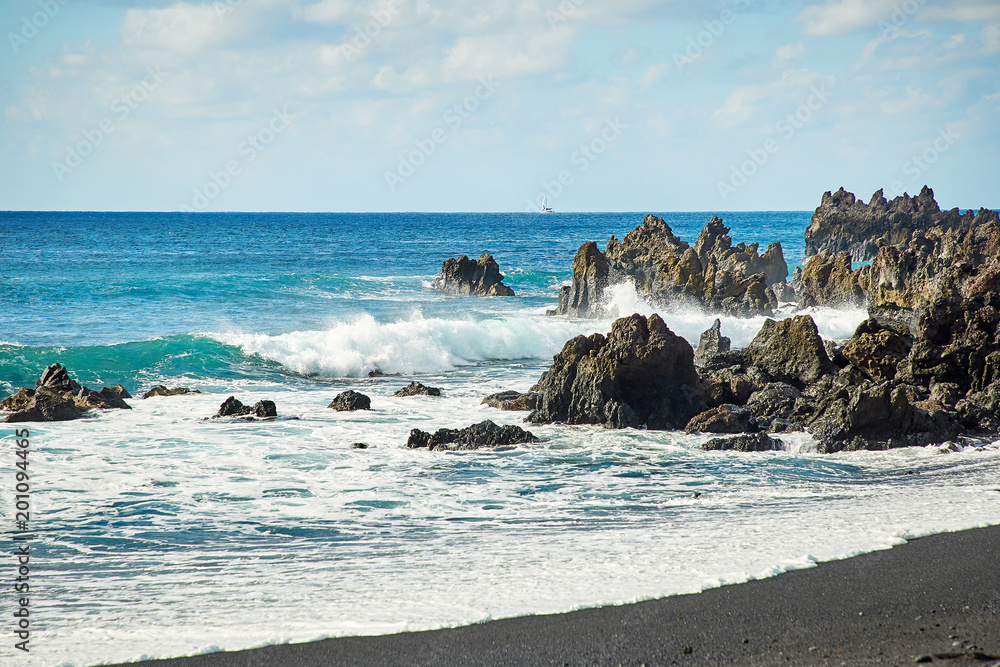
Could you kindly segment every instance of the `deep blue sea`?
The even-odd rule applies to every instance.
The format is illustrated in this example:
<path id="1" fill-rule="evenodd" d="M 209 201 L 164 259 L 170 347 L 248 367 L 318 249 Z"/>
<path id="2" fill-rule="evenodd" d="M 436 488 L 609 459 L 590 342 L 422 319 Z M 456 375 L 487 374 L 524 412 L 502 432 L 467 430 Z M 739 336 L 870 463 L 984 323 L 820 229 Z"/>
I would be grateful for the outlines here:
<path id="1" fill-rule="evenodd" d="M 131 411 L 98 411 L 77 422 L 32 424 L 34 630 L 28 665 L 87 665 L 335 636 L 425 629 L 691 592 L 890 546 L 917 535 L 1000 523 L 1000 447 L 930 448 L 818 455 L 808 434 L 787 436 L 786 451 L 754 455 L 700 451 L 703 435 L 558 425 L 530 427 L 543 442 L 496 452 L 425 452 L 404 448 L 410 428 L 463 427 L 486 419 L 520 425 L 524 413 L 495 411 L 479 403 L 490 392 L 531 387 L 568 338 L 610 329 L 611 321 L 549 317 L 579 244 L 622 236 L 641 223 L 644 213 L 540 214 L 229 214 L 0 212 L 0 396 L 32 384 L 47 364 L 58 362 L 91 389 L 121 383 L 134 395 Z M 781 243 L 790 267 L 801 262 L 810 212 L 658 213 L 691 244 L 712 214 L 731 226 L 734 242 Z M 445 258 L 493 253 L 516 298 L 473 298 L 442 295 L 430 287 Z M 628 283 L 615 288 L 610 305 L 620 315 L 659 312 L 673 330 L 694 343 L 717 315 L 649 303 Z M 276 422 L 205 421 L 230 394 L 249 404 L 266 397 L 277 402 Z M 865 317 L 864 311 L 813 310 L 823 336 L 845 339 Z M 346 388 L 372 396 L 371 412 L 337 413 L 326 406 Z M 723 333 L 745 346 L 764 320 L 723 317 Z M 13 533 L 13 482 L 1 482 L 0 533 Z M 413 380 L 443 388 L 443 397 L 395 398 L 393 392 Z M 201 394 L 142 400 L 139 394 L 157 384 L 197 388 Z M 0 430 L 7 454 L 13 450 L 13 427 Z"/>

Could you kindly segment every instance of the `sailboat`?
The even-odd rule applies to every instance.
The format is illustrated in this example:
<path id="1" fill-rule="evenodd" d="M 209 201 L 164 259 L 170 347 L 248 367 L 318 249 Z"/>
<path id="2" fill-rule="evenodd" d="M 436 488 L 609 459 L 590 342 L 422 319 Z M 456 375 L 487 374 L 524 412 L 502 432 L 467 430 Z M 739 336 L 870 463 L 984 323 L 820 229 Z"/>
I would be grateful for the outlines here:
<path id="1" fill-rule="evenodd" d="M 554 212 L 554 209 L 546 206 L 546 201 L 547 195 L 543 195 L 543 199 L 541 207 L 540 213 L 545 214 Z"/>

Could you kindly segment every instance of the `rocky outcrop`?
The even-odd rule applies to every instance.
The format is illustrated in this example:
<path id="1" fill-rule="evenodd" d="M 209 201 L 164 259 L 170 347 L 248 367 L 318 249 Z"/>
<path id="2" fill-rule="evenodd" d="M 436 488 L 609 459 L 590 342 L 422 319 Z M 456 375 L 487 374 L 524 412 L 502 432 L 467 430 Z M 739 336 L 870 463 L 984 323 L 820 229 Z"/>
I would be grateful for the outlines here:
<path id="1" fill-rule="evenodd" d="M 715 358 L 730 351 L 731 347 L 731 340 L 721 334 L 721 321 L 716 318 L 712 326 L 701 334 L 699 344 L 695 352 L 694 360 L 697 365 L 703 366 L 710 362 Z"/>
<path id="2" fill-rule="evenodd" d="M 749 365 L 759 368 L 772 378 L 801 388 L 816 381 L 821 377 L 836 372 L 836 368 L 827 355 L 823 341 L 813 320 L 808 316 L 798 316 L 782 320 L 766 320 L 759 332 L 743 352 Z"/>
<path id="3" fill-rule="evenodd" d="M 67 369 L 56 362 L 46 368 L 33 388 L 23 388 L 8 398 L 0 402 L 0 410 L 11 412 L 4 421 L 11 423 L 45 421 L 63 421 L 81 418 L 89 409 L 132 409 L 122 398 L 130 395 L 120 386 L 102 388 L 99 392 L 82 386 L 70 377 Z"/>
<path id="4" fill-rule="evenodd" d="M 724 404 L 709 409 L 697 415 L 690 420 L 685 428 L 685 433 L 725 433 L 732 434 L 757 432 L 759 429 L 746 408 L 731 404 Z"/>
<path id="5" fill-rule="evenodd" d="M 907 324 L 914 333 L 921 311 L 940 299 L 953 300 L 995 291 L 1000 280 L 1000 218 L 996 212 L 981 209 L 977 212 L 940 211 L 931 190 L 925 187 L 919 196 L 896 198 L 890 206 L 877 192 L 871 205 L 855 202 L 852 193 L 826 194 L 807 234 L 807 250 L 820 252 L 808 260 L 803 271 L 803 293 L 800 305 L 867 305 L 873 315 Z M 851 260 L 871 259 L 871 264 L 852 271 Z M 863 240 L 862 245 L 844 246 L 850 238 Z M 809 248 L 810 237 L 817 244 Z"/>
<path id="6" fill-rule="evenodd" d="M 538 438 L 531 433 L 517 426 L 511 425 L 500 426 L 489 420 L 461 429 L 440 429 L 433 434 L 416 429 L 412 429 L 406 445 L 410 449 L 425 448 L 431 450 L 472 450 L 538 442 Z"/>
<path id="7" fill-rule="evenodd" d="M 760 256 L 757 244 L 733 246 L 728 229 L 719 218 L 713 217 L 702 231 L 694 247 L 677 237 L 662 218 L 647 215 L 642 224 L 630 232 L 620 242 L 612 235 L 603 254 L 594 242 L 583 244 L 574 259 L 572 284 L 561 289 L 558 314 L 593 317 L 602 314 L 604 295 L 609 285 L 632 281 L 638 293 L 650 296 L 656 303 L 668 305 L 689 305 L 742 316 L 772 313 L 777 301 L 772 285 L 783 284 L 788 274 L 780 244 L 773 244 Z"/>
<path id="8" fill-rule="evenodd" d="M 765 433 L 754 433 L 725 438 L 713 438 L 702 445 L 702 449 L 708 451 L 761 452 L 765 451 L 784 450 L 784 445 L 781 440 L 769 436 Z"/>
<path id="9" fill-rule="evenodd" d="M 482 254 L 478 260 L 472 260 L 465 256 L 444 260 L 441 273 L 434 281 L 434 287 L 440 291 L 468 296 L 515 296 L 514 291 L 502 282 L 504 278 L 495 259 L 489 254 Z"/>
<path id="10" fill-rule="evenodd" d="M 917 196 L 911 198 L 906 194 L 887 201 L 881 189 L 874 193 L 868 204 L 857 200 L 853 194 L 841 188 L 836 193 L 826 192 L 805 233 L 805 248 L 807 256 L 826 251 L 832 254 L 845 252 L 856 262 L 873 260 L 880 246 L 908 247 L 917 233 L 935 228 L 944 231 L 955 229 L 971 229 L 990 222 L 998 223 L 997 212 L 981 209 L 977 214 L 967 210 L 963 215 L 957 208 L 942 212 L 930 188 L 925 185 Z"/>
<path id="11" fill-rule="evenodd" d="M 371 410 L 371 398 L 359 392 L 348 390 L 337 395 L 327 407 L 339 411 Z"/>
<path id="12" fill-rule="evenodd" d="M 578 336 L 567 342 L 539 383 L 541 398 L 538 409 L 527 418 L 534 423 L 598 424 L 610 428 L 638 427 L 644 425 L 651 429 L 680 429 L 705 408 L 704 391 L 694 365 L 693 351 L 687 341 L 671 332 L 657 314 L 646 318 L 637 314 L 614 321 L 609 335 Z"/>
<path id="13" fill-rule="evenodd" d="M 532 391 L 523 394 L 516 391 L 506 391 L 488 396 L 482 400 L 481 404 L 505 411 L 531 411 L 536 409 L 540 394 L 536 392 Z"/>
<path id="14" fill-rule="evenodd" d="M 262 419 L 272 419 L 277 416 L 276 407 L 274 402 L 269 400 L 263 400 L 259 401 L 252 406 L 247 406 L 233 396 L 230 396 L 222 403 L 218 412 L 212 418 L 214 419 L 219 418 L 232 417 L 241 418 L 249 420 Z"/>
<path id="15" fill-rule="evenodd" d="M 571 285 L 563 286 L 560 291 L 558 309 L 559 314 L 581 317 L 596 316 L 601 312 L 601 302 L 604 290 L 609 286 L 610 264 L 595 242 L 587 242 L 580 247 L 573 260 L 573 279 Z"/>
<path id="16" fill-rule="evenodd" d="M 393 396 L 402 397 L 421 396 L 419 395 L 438 397 L 442 396 L 441 389 L 433 387 L 429 387 L 414 381 L 405 387 L 395 392 Z"/>
<path id="17" fill-rule="evenodd" d="M 169 389 L 164 385 L 157 385 L 143 394 L 141 398 L 146 399 L 154 397 L 165 397 L 190 394 L 200 394 L 200 390 L 194 390 L 184 387 L 180 387 Z"/>

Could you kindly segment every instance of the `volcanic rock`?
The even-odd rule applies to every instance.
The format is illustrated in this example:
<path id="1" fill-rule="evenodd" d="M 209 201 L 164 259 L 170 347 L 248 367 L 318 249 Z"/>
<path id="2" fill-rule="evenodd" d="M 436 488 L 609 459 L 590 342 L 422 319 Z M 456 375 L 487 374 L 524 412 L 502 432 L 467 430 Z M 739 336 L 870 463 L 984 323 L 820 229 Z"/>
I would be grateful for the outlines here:
<path id="1" fill-rule="evenodd" d="M 13 412 L 5 418 L 5 422 L 48 421 L 63 421 L 82 417 L 86 411 L 92 408 L 111 409 L 132 409 L 122 398 L 130 396 L 121 385 L 103 388 L 98 392 L 82 386 L 70 377 L 67 369 L 56 362 L 47 367 L 35 384 L 35 389 L 23 388 L 0 403 L 0 409 Z"/>
<path id="2" fill-rule="evenodd" d="M 614 321 L 609 335 L 577 336 L 566 343 L 538 385 L 542 397 L 538 409 L 527 418 L 535 423 L 599 424 L 609 428 L 637 427 L 644 425 L 651 429 L 680 429 L 705 408 L 704 391 L 694 365 L 692 347 L 682 338 L 672 333 L 659 316 L 654 314 L 648 318 L 637 314 Z"/>
<path id="3" fill-rule="evenodd" d="M 875 319 L 871 318 L 860 324 L 850 342 L 849 340 L 841 352 L 849 362 L 861 370 L 870 378 L 876 380 L 885 380 L 894 378 L 898 368 L 908 356 L 913 345 L 913 337 L 884 326 Z"/>
<path id="4" fill-rule="evenodd" d="M 539 397 L 537 392 L 522 393 L 515 391 L 505 391 L 485 397 L 481 403 L 500 410 L 507 411 L 530 411 L 536 409 Z"/>
<path id="5" fill-rule="evenodd" d="M 337 395 L 327 407 L 339 411 L 371 410 L 371 398 L 359 392 L 348 390 Z"/>
<path id="6" fill-rule="evenodd" d="M 499 266 L 491 254 L 482 254 L 478 260 L 471 260 L 466 256 L 448 259 L 443 262 L 441 273 L 434 281 L 434 287 L 440 291 L 468 296 L 515 296 L 514 290 L 502 283 L 504 276 L 500 273 Z"/>
<path id="7" fill-rule="evenodd" d="M 685 433 L 751 433 L 759 430 L 747 409 L 742 407 L 730 404 L 724 404 L 705 411 L 692 418 L 685 427 Z"/>
<path id="8" fill-rule="evenodd" d="M 406 397 L 422 395 L 439 397 L 441 394 L 441 389 L 426 386 L 421 383 L 413 381 L 407 386 L 395 392 L 393 396 L 400 397 Z"/>
<path id="9" fill-rule="evenodd" d="M 721 320 L 716 318 L 711 328 L 701 334 L 698 347 L 695 351 L 695 364 L 703 366 L 715 357 L 730 351 L 731 344 L 731 340 L 721 334 Z"/>
<path id="10" fill-rule="evenodd" d="M 157 396 L 168 396 L 183 395 L 191 393 L 202 393 L 198 390 L 194 390 L 184 387 L 180 387 L 169 389 L 163 385 L 157 385 L 143 394 L 141 398 L 146 399 Z"/>
<path id="11" fill-rule="evenodd" d="M 804 315 L 782 320 L 767 319 L 759 332 L 743 352 L 750 364 L 758 367 L 774 378 L 800 388 L 817 380 L 823 375 L 835 373 L 837 369 L 827 355 L 823 342 L 811 317 Z"/>
<path id="12" fill-rule="evenodd" d="M 612 235 L 603 254 L 593 241 L 581 246 L 574 259 L 572 285 L 563 288 L 560 294 L 558 313 L 579 316 L 600 315 L 605 292 L 610 285 L 632 281 L 638 294 L 649 295 L 657 304 L 690 305 L 743 316 L 772 313 L 778 302 L 770 285 L 784 283 L 788 273 L 780 244 L 773 244 L 760 256 L 757 244 L 733 246 L 728 229 L 720 219 L 713 217 L 702 231 L 694 248 L 677 237 L 661 217 L 647 215 L 642 224 L 627 234 L 620 242 Z"/>
<path id="13" fill-rule="evenodd" d="M 531 433 L 517 426 L 511 425 L 500 426 L 489 420 L 461 429 L 440 429 L 433 434 L 416 429 L 412 429 L 407 443 L 407 448 L 426 448 L 432 450 L 472 450 L 536 442 L 538 438 Z"/>
<path id="14" fill-rule="evenodd" d="M 702 449 L 708 451 L 720 451 L 757 452 L 779 450 L 785 449 L 781 440 L 769 436 L 765 433 L 754 433 L 725 438 L 713 438 L 702 445 Z"/>
<path id="15" fill-rule="evenodd" d="M 249 419 L 259 418 L 262 419 L 268 419 L 275 418 L 277 415 L 275 403 L 269 400 L 265 400 L 259 401 L 251 407 L 245 405 L 233 396 L 230 396 L 222 403 L 218 413 L 211 418 L 234 417 L 241 417 Z"/>

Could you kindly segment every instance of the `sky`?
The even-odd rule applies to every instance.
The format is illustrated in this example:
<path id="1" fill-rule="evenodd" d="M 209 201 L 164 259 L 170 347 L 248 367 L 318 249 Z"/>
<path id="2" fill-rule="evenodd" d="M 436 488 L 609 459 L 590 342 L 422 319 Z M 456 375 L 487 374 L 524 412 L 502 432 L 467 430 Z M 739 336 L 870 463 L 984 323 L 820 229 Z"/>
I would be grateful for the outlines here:
<path id="1" fill-rule="evenodd" d="M 545 203 L 557 211 L 713 211 L 814 209 L 825 191 L 843 187 L 867 201 L 879 187 L 890 197 L 931 185 L 942 208 L 1000 208 L 1000 0 L 729 0 L 724 2 L 625 0 L 4 0 L 0 12 L 0 150 L 0 210 L 281 211 L 526 211 Z"/>

